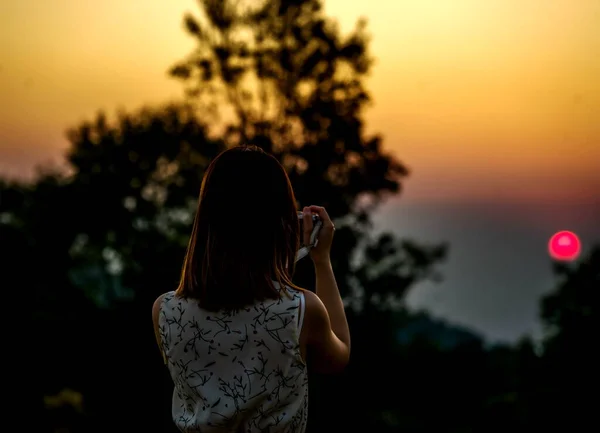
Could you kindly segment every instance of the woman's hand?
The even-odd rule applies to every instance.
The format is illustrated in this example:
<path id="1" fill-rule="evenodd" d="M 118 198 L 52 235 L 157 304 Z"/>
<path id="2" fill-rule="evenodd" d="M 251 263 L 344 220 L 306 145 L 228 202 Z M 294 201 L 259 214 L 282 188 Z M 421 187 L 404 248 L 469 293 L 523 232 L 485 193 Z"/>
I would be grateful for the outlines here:
<path id="1" fill-rule="evenodd" d="M 330 262 L 330 254 L 335 228 L 325 208 L 318 206 L 308 206 L 303 209 L 303 240 L 305 245 L 310 244 L 310 237 L 313 228 L 312 215 L 316 213 L 322 222 L 322 226 L 319 232 L 317 246 L 311 249 L 310 256 L 315 264 L 328 263 Z"/>

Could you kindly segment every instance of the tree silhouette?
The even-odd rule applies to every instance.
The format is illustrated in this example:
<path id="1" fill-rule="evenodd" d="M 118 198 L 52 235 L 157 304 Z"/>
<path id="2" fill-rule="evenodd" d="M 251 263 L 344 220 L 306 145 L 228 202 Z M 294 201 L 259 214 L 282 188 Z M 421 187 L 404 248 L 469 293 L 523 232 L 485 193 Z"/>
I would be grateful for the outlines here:
<path id="1" fill-rule="evenodd" d="M 584 356 L 590 349 L 589 342 L 595 335 L 594 330 L 598 328 L 600 317 L 600 307 L 598 293 L 600 285 L 600 246 L 595 246 L 586 257 L 574 265 L 558 262 L 554 263 L 554 270 L 559 280 L 558 286 L 554 291 L 543 298 L 541 302 L 541 317 L 546 327 L 547 334 L 545 344 L 547 353 L 557 350 L 567 350 L 576 356 Z"/>
<path id="2" fill-rule="evenodd" d="M 554 269 L 559 281 L 556 289 L 541 300 L 541 316 L 547 332 L 544 344 L 544 367 L 543 372 L 545 381 L 541 392 L 543 408 L 539 408 L 538 412 L 551 410 L 552 415 L 543 417 L 547 423 L 567 422 L 574 428 L 589 425 L 594 419 L 593 399 L 589 398 L 587 391 L 592 378 L 596 376 L 600 359 L 593 343 L 596 339 L 600 321 L 600 308 L 598 292 L 600 285 L 600 246 L 595 245 L 588 254 L 575 264 L 555 263 Z"/>
<path id="3" fill-rule="evenodd" d="M 333 264 L 343 279 L 342 289 L 346 295 L 352 286 L 379 288 L 364 295 L 368 305 L 371 298 L 403 297 L 406 289 L 430 271 L 431 264 L 444 257 L 444 247 L 420 249 L 413 244 L 397 244 L 389 234 L 377 239 L 367 239 L 369 213 L 385 198 L 400 191 L 401 181 L 407 174 L 406 168 L 393 156 L 383 151 L 380 136 L 365 136 L 362 112 L 371 99 L 363 84 L 372 64 L 368 51 L 368 38 L 365 21 L 361 20 L 349 35 L 342 36 L 335 21 L 324 14 L 321 0 L 276 1 L 247 3 L 230 0 L 200 0 L 198 17 L 188 13 L 184 19 L 185 29 L 198 43 L 192 53 L 173 67 L 170 73 L 184 82 L 189 99 L 204 113 L 213 115 L 228 144 L 253 143 L 276 155 L 286 167 L 301 205 L 318 203 L 327 207 L 331 216 L 339 220 Z M 368 278 L 377 250 L 385 250 L 385 256 L 398 255 L 396 262 L 388 256 L 389 266 L 378 273 L 376 283 Z M 350 254 L 361 242 L 369 247 L 368 263 L 356 270 L 350 264 Z M 297 277 L 305 285 L 309 285 L 312 276 L 307 268 Z M 416 265 L 405 276 L 392 271 L 409 263 Z M 381 253 L 377 261 L 381 269 L 383 260 Z"/>
<path id="4" fill-rule="evenodd" d="M 370 98 L 364 87 L 363 81 L 370 68 L 364 22 L 346 38 L 342 38 L 333 20 L 324 16 L 320 0 L 260 2 L 260 7 L 241 7 L 239 1 L 198 1 L 201 11 L 200 21 L 189 14 L 185 17 L 186 30 L 197 40 L 197 46 L 190 56 L 172 68 L 171 74 L 185 82 L 188 96 L 205 113 L 214 113 L 228 143 L 254 143 L 277 155 L 287 168 L 292 179 L 300 202 L 314 201 L 326 203 L 334 218 L 367 209 L 383 197 L 399 190 L 400 181 L 407 173 L 405 167 L 394 158 L 382 152 L 380 136 L 365 137 L 363 131 L 362 110 Z"/>
<path id="5" fill-rule="evenodd" d="M 89 260 L 82 262 L 82 271 L 90 270 L 89 258 L 96 257 L 104 268 L 113 264 L 115 268 L 112 273 L 120 277 L 113 283 L 124 286 L 117 291 L 124 295 L 129 291 L 139 302 L 148 303 L 161 292 L 176 285 L 181 264 L 183 248 L 187 245 L 191 219 L 203 173 L 211 159 L 225 148 L 221 140 L 208 138 L 205 126 L 198 122 L 189 106 L 182 104 L 172 104 L 163 107 L 147 108 L 131 114 L 121 113 L 112 123 L 102 113 L 92 122 L 87 122 L 69 131 L 70 147 L 66 156 L 74 171 L 69 181 L 79 206 L 78 221 L 81 257 Z M 76 274 L 88 285 L 85 274 Z"/>

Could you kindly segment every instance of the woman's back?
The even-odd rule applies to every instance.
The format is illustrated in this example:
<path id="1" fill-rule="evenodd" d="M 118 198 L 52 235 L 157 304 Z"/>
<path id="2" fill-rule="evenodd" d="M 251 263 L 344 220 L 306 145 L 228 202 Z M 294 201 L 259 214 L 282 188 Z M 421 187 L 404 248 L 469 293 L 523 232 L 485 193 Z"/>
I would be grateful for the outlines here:
<path id="1" fill-rule="evenodd" d="M 350 352 L 350 336 L 344 309 L 331 264 L 330 253 L 335 228 L 325 208 L 317 206 L 304 207 L 300 216 L 292 187 L 285 169 L 276 158 L 255 147 L 239 146 L 224 151 L 211 161 L 203 178 L 196 212 L 177 290 L 158 297 L 153 305 L 152 315 L 155 334 L 175 385 L 172 408 L 174 421 L 182 432 L 303 432 L 306 426 L 308 401 L 307 370 L 303 358 L 310 357 L 310 369 L 323 373 L 339 372 L 348 364 Z M 309 250 L 315 271 L 315 293 L 297 288 L 292 280 L 301 243 Z M 321 222 L 318 241 L 312 240 L 313 222 L 317 218 Z"/>
<path id="2" fill-rule="evenodd" d="M 199 307 L 196 301 L 178 296 L 173 291 L 165 294 L 161 303 L 158 324 L 162 348 L 175 388 L 173 399 L 173 418 L 180 431 L 225 432 L 303 432 L 306 426 L 308 399 L 307 370 L 301 355 L 299 339 L 303 321 L 305 303 L 302 291 L 288 288 L 284 291 L 275 283 L 281 294 L 280 299 L 262 301 L 232 313 L 207 311 Z"/>

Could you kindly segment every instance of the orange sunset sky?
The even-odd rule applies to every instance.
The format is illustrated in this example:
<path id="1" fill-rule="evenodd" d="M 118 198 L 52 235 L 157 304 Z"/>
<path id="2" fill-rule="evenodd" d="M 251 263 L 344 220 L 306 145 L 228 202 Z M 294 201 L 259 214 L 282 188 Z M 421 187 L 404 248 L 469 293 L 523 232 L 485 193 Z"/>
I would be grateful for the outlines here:
<path id="1" fill-rule="evenodd" d="M 600 185 L 600 0 L 325 0 L 326 12 L 339 20 L 342 30 L 349 30 L 360 15 L 368 18 L 372 40 L 371 51 L 376 61 L 368 86 L 375 102 L 367 112 L 368 131 L 383 133 L 386 148 L 396 153 L 414 171 L 406 186 L 406 195 L 410 200 L 451 201 L 496 199 L 537 202 L 589 202 L 597 199 Z M 113 114 L 117 108 L 133 109 L 182 97 L 184 88 L 176 81 L 167 77 L 166 70 L 193 49 L 193 41 L 181 30 L 184 11 L 197 12 L 195 0 L 54 0 L 50 1 L 4 0 L 0 6 L 0 174 L 25 175 L 37 163 L 58 159 L 66 145 L 65 130 L 92 116 L 101 109 Z"/>

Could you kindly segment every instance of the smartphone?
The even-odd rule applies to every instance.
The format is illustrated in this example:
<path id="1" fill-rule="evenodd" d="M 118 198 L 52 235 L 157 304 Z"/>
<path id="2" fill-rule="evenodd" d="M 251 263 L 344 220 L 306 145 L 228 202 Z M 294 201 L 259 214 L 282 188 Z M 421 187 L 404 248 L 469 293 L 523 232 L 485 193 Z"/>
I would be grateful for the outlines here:
<path id="1" fill-rule="evenodd" d="M 303 245 L 298 251 L 296 255 L 296 262 L 308 255 L 311 249 L 317 245 L 318 241 L 318 237 L 320 230 L 322 226 L 322 222 L 318 216 L 314 214 L 312 216 L 313 225 L 313 229 L 310 236 L 310 241 L 308 245 Z M 298 216 L 300 223 L 300 231 L 302 237 L 303 235 L 303 212 L 299 211 Z"/>

